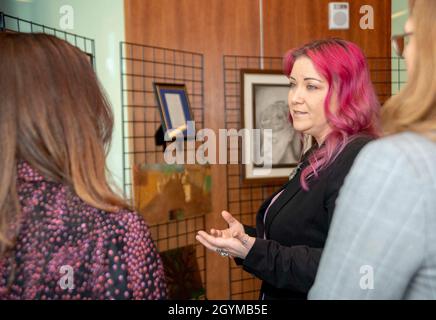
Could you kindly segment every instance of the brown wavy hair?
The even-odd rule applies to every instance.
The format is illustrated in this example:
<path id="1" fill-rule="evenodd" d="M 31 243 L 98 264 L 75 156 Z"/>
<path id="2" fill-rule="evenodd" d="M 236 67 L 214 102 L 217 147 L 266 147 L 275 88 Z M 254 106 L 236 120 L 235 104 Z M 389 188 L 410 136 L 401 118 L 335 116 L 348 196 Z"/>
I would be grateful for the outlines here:
<path id="1" fill-rule="evenodd" d="M 388 135 L 406 131 L 410 131 L 425 135 L 436 141 L 436 70 L 436 25 L 435 21 L 436 13 L 436 1 L 420 0 L 414 0 L 409 2 L 411 17 L 414 27 L 413 35 L 416 41 L 415 59 L 413 68 L 414 70 L 407 83 L 398 95 L 394 96 L 387 101 L 382 109 L 382 119 L 384 132 Z"/>
<path id="2" fill-rule="evenodd" d="M 48 179 L 70 186 L 83 201 L 92 206 L 105 211 L 114 212 L 127 205 L 124 200 L 113 192 L 108 182 L 105 162 L 113 126 L 113 117 L 110 105 L 101 88 L 87 56 L 77 48 L 62 40 L 50 35 L 42 34 L 0 33 L 0 203 L 0 255 L 13 244 L 14 234 L 10 234 L 10 226 L 18 220 L 20 209 L 17 193 L 17 163 L 24 160 Z"/>

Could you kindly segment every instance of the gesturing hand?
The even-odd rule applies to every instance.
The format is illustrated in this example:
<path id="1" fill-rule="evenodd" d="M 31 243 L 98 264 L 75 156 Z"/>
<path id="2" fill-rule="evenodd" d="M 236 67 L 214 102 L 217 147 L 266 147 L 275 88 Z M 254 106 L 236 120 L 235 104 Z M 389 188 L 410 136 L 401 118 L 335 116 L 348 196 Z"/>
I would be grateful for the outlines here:
<path id="1" fill-rule="evenodd" d="M 255 242 L 255 238 L 249 236 L 245 234 L 243 225 L 237 220 L 227 211 L 223 211 L 222 215 L 228 224 L 229 228 L 222 230 L 211 229 L 211 235 L 204 231 L 199 231 L 196 237 L 197 240 L 210 250 L 218 252 L 223 256 L 229 256 L 242 258 L 244 259 Z"/>
<path id="2" fill-rule="evenodd" d="M 243 232 L 244 234 L 244 228 L 242 224 L 232 216 L 229 212 L 225 211 L 222 211 L 221 214 L 223 218 L 228 224 L 229 228 L 221 230 L 214 229 L 212 228 L 209 233 L 213 236 L 218 237 L 228 238 L 233 237 L 233 234 L 238 233 L 242 234 Z"/>

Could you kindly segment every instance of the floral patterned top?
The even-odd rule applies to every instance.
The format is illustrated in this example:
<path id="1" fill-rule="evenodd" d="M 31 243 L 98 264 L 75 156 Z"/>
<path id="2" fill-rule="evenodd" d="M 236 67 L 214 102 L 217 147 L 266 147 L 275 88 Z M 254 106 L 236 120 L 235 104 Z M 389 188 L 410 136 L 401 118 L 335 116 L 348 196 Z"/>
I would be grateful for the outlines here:
<path id="1" fill-rule="evenodd" d="M 166 299 L 166 287 L 163 267 L 147 226 L 141 217 L 134 212 L 123 210 L 117 213 L 109 213 L 93 207 L 84 202 L 67 186 L 47 180 L 26 162 L 19 162 L 18 167 L 18 192 L 22 213 L 17 241 L 13 249 L 0 258 L 0 299 Z"/>

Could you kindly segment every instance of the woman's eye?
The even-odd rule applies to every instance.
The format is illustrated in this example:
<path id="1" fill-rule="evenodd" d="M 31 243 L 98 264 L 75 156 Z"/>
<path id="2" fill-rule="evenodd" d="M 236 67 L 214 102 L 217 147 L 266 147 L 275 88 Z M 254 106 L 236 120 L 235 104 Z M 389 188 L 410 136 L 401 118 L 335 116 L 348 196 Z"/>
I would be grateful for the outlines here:
<path id="1" fill-rule="evenodd" d="M 289 89 L 290 87 L 291 89 L 295 87 L 296 85 L 296 84 L 291 82 L 289 85 Z"/>
<path id="2" fill-rule="evenodd" d="M 316 86 L 312 85 L 307 85 L 307 89 L 310 90 L 315 90 L 318 88 Z"/>

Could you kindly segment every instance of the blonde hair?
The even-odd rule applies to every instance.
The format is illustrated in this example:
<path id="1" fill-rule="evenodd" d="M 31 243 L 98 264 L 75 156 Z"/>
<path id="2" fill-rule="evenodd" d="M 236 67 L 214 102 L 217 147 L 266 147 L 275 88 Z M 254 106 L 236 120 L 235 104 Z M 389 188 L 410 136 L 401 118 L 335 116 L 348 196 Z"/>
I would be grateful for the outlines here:
<path id="1" fill-rule="evenodd" d="M 436 1 L 420 0 L 410 1 L 411 13 L 411 17 L 414 27 L 413 35 L 416 41 L 415 61 L 413 61 L 413 72 L 410 76 L 407 83 L 398 95 L 394 96 L 387 101 L 382 109 L 382 120 L 384 133 L 388 135 L 406 131 L 412 131 L 427 136 L 436 142 L 436 40 L 436 25 L 435 21 L 436 13 Z"/>

